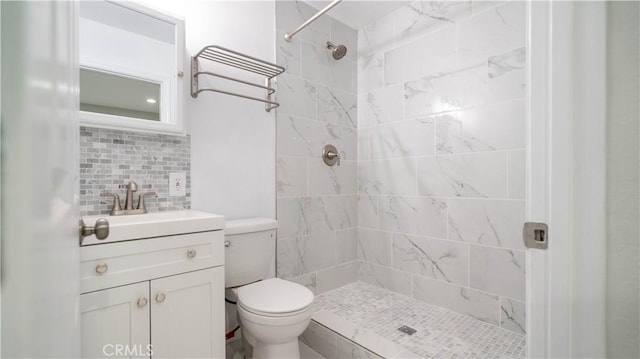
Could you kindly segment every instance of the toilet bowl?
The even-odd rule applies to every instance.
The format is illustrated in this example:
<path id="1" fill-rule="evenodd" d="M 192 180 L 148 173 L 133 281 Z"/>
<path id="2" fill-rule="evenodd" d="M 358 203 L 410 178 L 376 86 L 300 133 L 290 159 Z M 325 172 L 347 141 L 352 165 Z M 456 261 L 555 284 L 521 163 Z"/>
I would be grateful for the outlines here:
<path id="1" fill-rule="evenodd" d="M 238 288 L 238 311 L 241 327 L 244 333 L 253 339 L 253 358 L 259 359 L 272 358 L 299 358 L 298 336 L 304 331 L 310 322 L 313 297 L 313 293 L 305 287 L 295 283 L 273 278 Z"/>
<path id="2" fill-rule="evenodd" d="M 237 306 L 237 313 L 242 334 L 252 348 L 245 348 L 245 354 L 252 353 L 254 359 L 300 359 L 298 336 L 304 332 L 310 321 L 314 295 L 309 289 L 299 284 L 276 278 L 268 278 L 272 268 L 275 255 L 275 230 L 277 222 L 271 219 L 253 218 L 243 220 L 227 221 L 225 229 L 225 285 L 234 295 Z"/>

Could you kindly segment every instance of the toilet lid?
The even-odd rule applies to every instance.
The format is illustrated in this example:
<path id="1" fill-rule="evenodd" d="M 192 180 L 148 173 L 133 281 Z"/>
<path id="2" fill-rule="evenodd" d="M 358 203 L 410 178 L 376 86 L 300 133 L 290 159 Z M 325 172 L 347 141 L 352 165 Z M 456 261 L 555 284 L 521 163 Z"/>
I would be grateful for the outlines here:
<path id="1" fill-rule="evenodd" d="M 305 308 L 312 304 L 314 296 L 310 290 L 302 285 L 277 278 L 272 278 L 244 286 L 238 288 L 238 303 L 248 310 L 254 312 L 278 314 L 283 313 L 294 312 Z"/>

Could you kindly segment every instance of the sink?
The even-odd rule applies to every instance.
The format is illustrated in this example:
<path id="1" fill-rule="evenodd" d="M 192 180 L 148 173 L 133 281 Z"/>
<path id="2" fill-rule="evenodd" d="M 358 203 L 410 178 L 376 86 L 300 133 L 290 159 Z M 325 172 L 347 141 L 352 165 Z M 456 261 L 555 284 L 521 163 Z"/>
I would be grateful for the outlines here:
<path id="1" fill-rule="evenodd" d="M 191 233 L 218 230 L 224 229 L 224 216 L 192 210 L 184 210 L 178 211 L 157 212 L 135 215 L 111 216 L 107 215 L 97 216 L 89 216 L 81 217 L 86 225 L 94 225 L 97 219 L 104 218 L 108 220 L 110 232 L 108 237 L 103 240 L 98 240 L 94 235 L 88 236 L 82 241 L 82 246 L 148 238 Z"/>

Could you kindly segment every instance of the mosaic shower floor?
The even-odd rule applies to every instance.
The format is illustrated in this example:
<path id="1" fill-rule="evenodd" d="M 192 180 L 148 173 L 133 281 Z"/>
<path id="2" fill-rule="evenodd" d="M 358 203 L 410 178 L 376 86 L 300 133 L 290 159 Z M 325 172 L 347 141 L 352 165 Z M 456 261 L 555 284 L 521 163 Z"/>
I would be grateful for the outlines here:
<path id="1" fill-rule="evenodd" d="M 314 305 L 313 321 L 337 333 L 376 354 L 368 357 L 399 358 L 525 358 L 527 337 L 452 311 L 415 300 L 363 282 L 356 282 L 317 296 Z M 411 335 L 400 332 L 398 328 L 405 325 L 417 331 Z"/>

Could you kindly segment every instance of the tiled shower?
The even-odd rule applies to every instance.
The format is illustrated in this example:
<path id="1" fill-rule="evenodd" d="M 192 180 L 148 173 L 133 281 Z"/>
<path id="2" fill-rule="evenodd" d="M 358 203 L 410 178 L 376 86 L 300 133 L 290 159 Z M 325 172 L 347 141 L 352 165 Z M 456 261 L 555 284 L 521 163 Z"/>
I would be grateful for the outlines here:
<path id="1" fill-rule="evenodd" d="M 288 69 L 278 82 L 277 141 L 277 209 L 279 228 L 277 258 L 278 276 L 300 282 L 319 294 L 358 280 L 433 305 L 444 308 L 521 335 L 525 333 L 525 253 L 520 231 L 525 220 L 526 11 L 524 2 L 495 3 L 462 1 L 437 3 L 414 1 L 356 32 L 328 16 L 322 17 L 289 43 L 283 41 L 282 34 L 317 11 L 302 2 L 276 2 L 277 61 Z M 321 160 L 322 147 L 326 144 L 336 145 L 342 156 L 341 166 L 328 167 Z M 348 55 L 340 61 L 332 60 L 325 41 L 347 45 Z"/>

